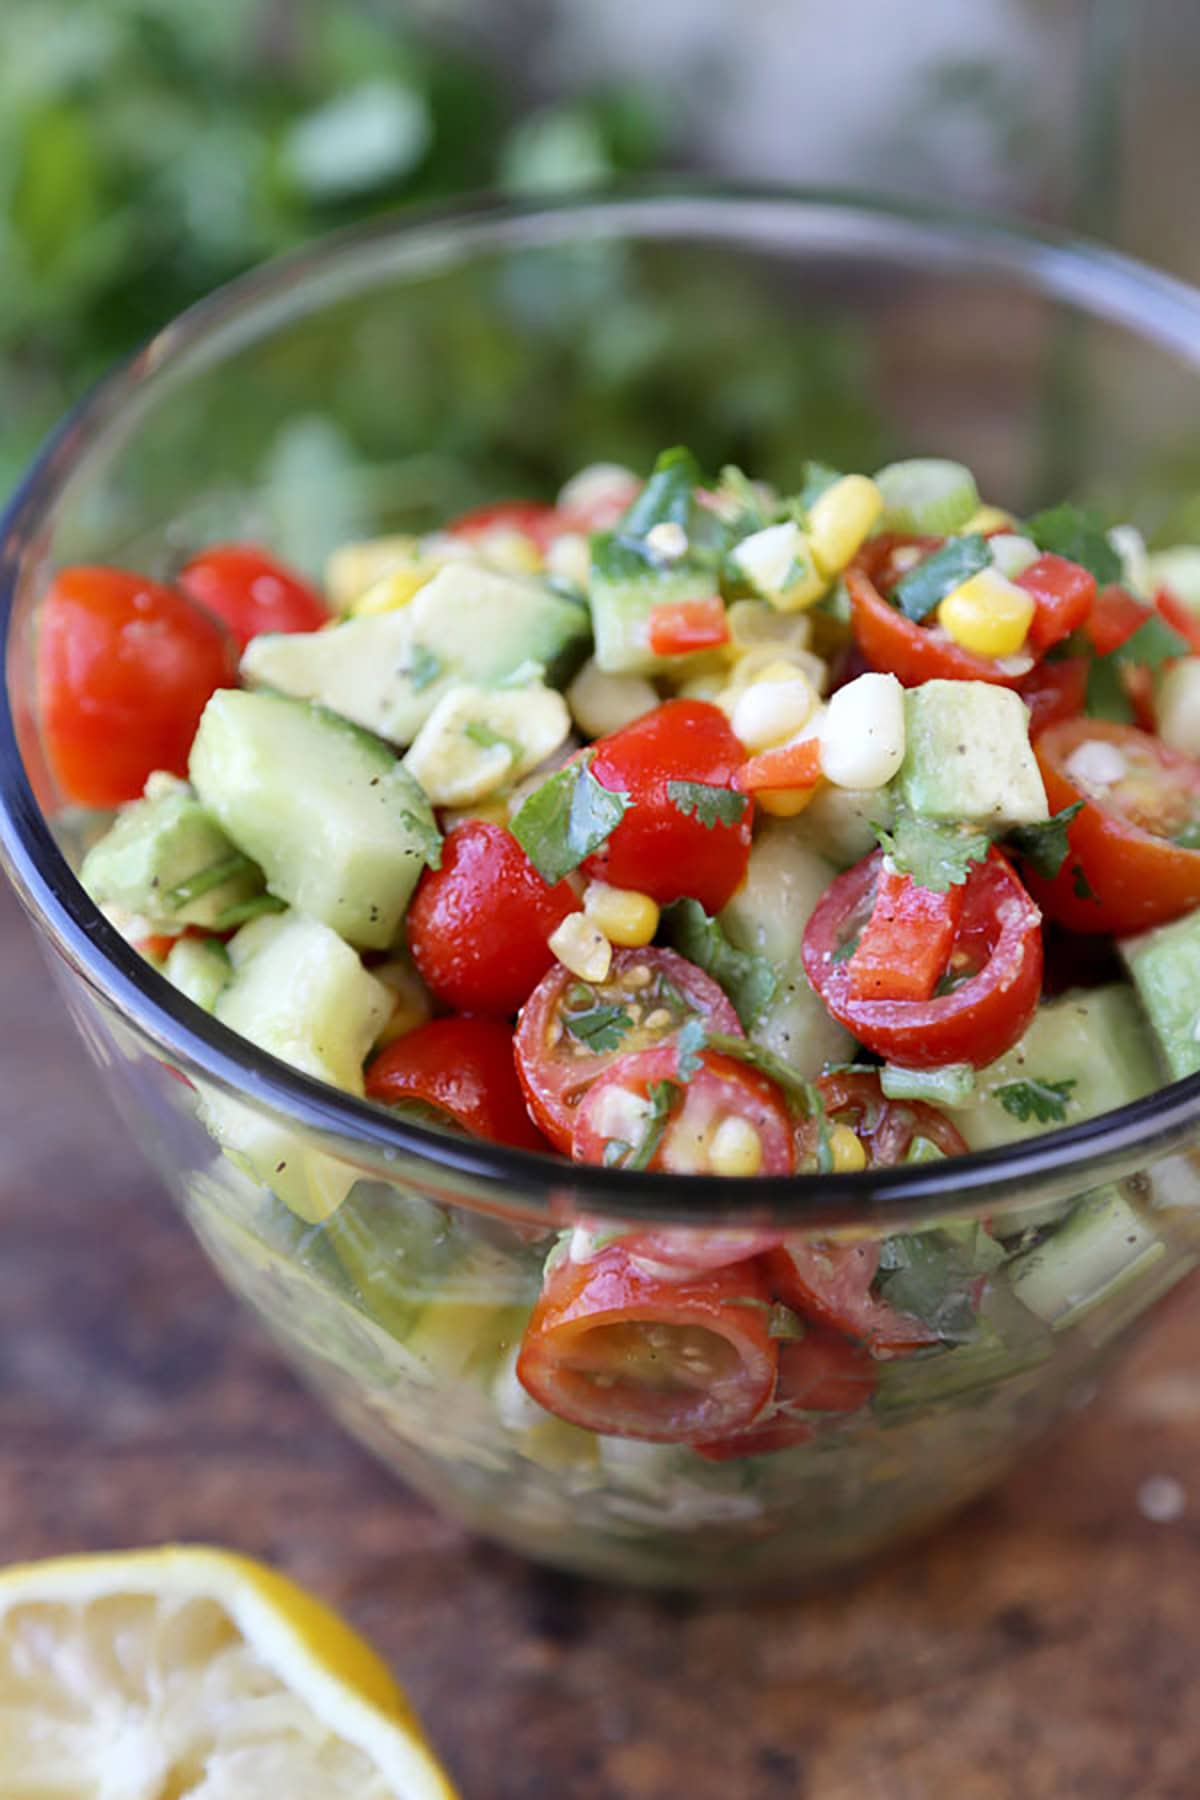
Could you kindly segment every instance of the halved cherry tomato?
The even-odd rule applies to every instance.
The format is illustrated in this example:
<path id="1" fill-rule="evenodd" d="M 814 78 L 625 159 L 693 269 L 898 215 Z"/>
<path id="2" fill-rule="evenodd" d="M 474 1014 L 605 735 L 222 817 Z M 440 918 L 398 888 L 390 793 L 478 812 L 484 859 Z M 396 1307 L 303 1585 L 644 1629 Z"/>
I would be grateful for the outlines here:
<path id="1" fill-rule="evenodd" d="M 1036 1009 L 1044 964 L 1039 913 L 1008 861 L 993 847 L 986 861 L 972 865 L 948 968 L 950 991 L 923 1001 L 859 999 L 854 996 L 847 962 L 849 949 L 871 913 L 883 858 L 878 851 L 838 877 L 822 896 L 805 930 L 802 953 L 806 974 L 830 1013 L 868 1048 L 902 1066 L 924 1069 L 962 1061 L 981 1068 L 1001 1055 L 1023 1034 Z"/>
<path id="2" fill-rule="evenodd" d="M 710 1049 L 700 1053 L 700 1066 L 685 1084 L 679 1077 L 676 1047 L 668 1043 L 618 1057 L 593 1085 L 577 1109 L 571 1152 L 574 1161 L 621 1167 L 638 1151 L 646 1131 L 645 1110 L 657 1095 L 666 1097 L 667 1111 L 653 1154 L 636 1166 L 679 1173 L 714 1173 L 709 1146 L 726 1120 L 739 1120 L 750 1126 L 759 1139 L 761 1175 L 788 1174 L 794 1169 L 793 1127 L 787 1105 L 777 1085 L 759 1071 Z"/>
<path id="3" fill-rule="evenodd" d="M 879 872 L 873 909 L 848 964 L 849 990 L 854 999 L 897 1000 L 929 1000 L 948 965 L 965 898 L 964 885 L 952 886 L 943 894 L 918 886 L 909 875 L 883 869 Z"/>
<path id="4" fill-rule="evenodd" d="M 471 820 L 453 829 L 443 842 L 441 868 L 423 873 L 407 915 L 408 942 L 422 977 L 440 1001 L 459 1010 L 509 1015 L 518 1009 L 555 960 L 546 940 L 561 922 L 580 907 L 576 893 L 565 879 L 551 887 L 544 881 L 507 828 L 488 822 Z"/>
<path id="5" fill-rule="evenodd" d="M 724 603 L 719 595 L 659 604 L 652 607 L 649 616 L 649 646 L 654 655 L 679 655 L 717 647 L 729 641 L 730 631 Z"/>
<path id="6" fill-rule="evenodd" d="M 1107 656 L 1123 644 L 1151 617 L 1151 609 L 1118 585 L 1112 584 L 1099 590 L 1090 613 L 1083 626 L 1083 631 L 1096 655 Z"/>
<path id="7" fill-rule="evenodd" d="M 549 1150 L 549 1145 L 530 1119 L 514 1066 L 511 1030 L 496 1018 L 457 1015 L 433 1020 L 388 1045 L 367 1068 L 365 1082 L 366 1097 L 386 1105 L 414 1099 L 447 1114 L 473 1136 L 526 1149 Z"/>
<path id="8" fill-rule="evenodd" d="M 708 974 L 668 948 L 616 949 L 607 982 L 593 989 L 556 962 L 531 995 L 520 1013 L 515 1040 L 517 1070 L 535 1119 L 552 1142 L 565 1153 L 570 1151 L 576 1112 L 589 1087 L 621 1056 L 672 1039 L 689 1017 L 700 1016 L 714 1032 L 743 1036 L 740 1020 L 723 990 Z M 619 1009 L 600 1038 L 603 1048 L 594 1047 L 597 1008 Z"/>
<path id="9" fill-rule="evenodd" d="M 299 575 L 252 544 L 229 543 L 210 546 L 186 564 L 177 577 L 178 585 L 187 597 L 222 620 L 231 631 L 241 651 L 256 634 L 272 632 L 290 633 L 316 631 L 330 616 L 322 599 Z"/>
<path id="10" fill-rule="evenodd" d="M 921 1101 L 891 1099 L 883 1094 L 878 1075 L 864 1071 L 844 1071 L 821 1077 L 818 1083 L 828 1119 L 851 1126 L 867 1151 L 867 1167 L 872 1169 L 893 1167 L 904 1160 L 915 1138 L 925 1138 L 946 1156 L 966 1154 L 968 1146 L 951 1119 L 936 1107 Z M 797 1153 L 800 1164 L 815 1163 L 817 1125 L 812 1119 L 799 1121 Z"/>
<path id="11" fill-rule="evenodd" d="M 814 736 L 797 743 L 766 750 L 745 761 L 736 773 L 735 782 L 740 791 L 748 793 L 817 787 L 822 777 L 819 739 Z"/>
<path id="12" fill-rule="evenodd" d="M 622 1238 L 626 1247 L 650 1273 L 670 1271 L 674 1277 L 679 1272 L 697 1271 L 723 1267 L 752 1259 L 775 1247 L 781 1240 L 779 1231 L 746 1229 L 715 1230 L 682 1228 L 636 1233 Z"/>
<path id="13" fill-rule="evenodd" d="M 1016 584 L 1031 595 L 1036 609 L 1028 631 L 1029 649 L 1040 655 L 1084 624 L 1091 612 L 1096 598 L 1096 580 L 1090 571 L 1077 563 L 1053 553 L 1044 553 L 1016 578 Z"/>
<path id="14" fill-rule="evenodd" d="M 1084 799 L 1086 803 L 1069 827 L 1070 852 L 1058 876 L 1049 882 L 1029 874 L 1029 887 L 1050 917 L 1077 931 L 1123 935 L 1166 922 L 1200 905 L 1200 848 L 1188 846 L 1200 843 L 1200 763 L 1133 727 L 1097 719 L 1079 718 L 1052 727 L 1037 738 L 1034 747 L 1052 812 Z M 1088 779 L 1083 746 L 1093 743 L 1117 754 L 1125 771 L 1109 782 Z"/>
<path id="15" fill-rule="evenodd" d="M 587 859 L 583 870 L 589 877 L 647 893 L 662 904 L 687 896 L 695 898 L 709 913 L 720 911 L 743 879 L 748 862 L 753 818 L 753 802 L 735 792 L 734 781 L 745 754 L 724 713 L 710 702 L 682 699 L 669 701 L 594 745 L 590 772 L 603 787 L 628 794 L 632 804 L 602 848 Z"/>
<path id="16" fill-rule="evenodd" d="M 1021 677 L 1004 671 L 995 660 L 967 651 L 945 636 L 911 620 L 885 600 L 863 569 L 852 564 L 844 573 L 850 600 L 852 631 L 871 669 L 893 673 L 904 686 L 913 687 L 931 679 L 977 680 L 1014 688 Z"/>
<path id="17" fill-rule="evenodd" d="M 871 1291 L 879 1265 L 879 1249 L 876 1243 L 843 1244 L 832 1240 L 794 1241 L 769 1253 L 763 1264 L 772 1296 L 807 1319 L 815 1319 L 831 1329 L 866 1346 L 875 1358 L 888 1359 L 906 1355 L 937 1342 L 936 1334 L 920 1320 L 895 1310 Z"/>
<path id="18" fill-rule="evenodd" d="M 60 569 L 45 597 L 37 625 L 36 680 L 41 729 L 50 767 L 65 796 L 76 804 L 106 809 L 139 797 L 150 773 L 160 769 L 182 777 L 201 713 L 213 691 L 236 680 L 236 650 L 224 627 L 171 588 L 131 572 L 102 566 L 77 566 Z"/>
<path id="19" fill-rule="evenodd" d="M 748 1427 L 773 1396 L 778 1350 L 769 1333 L 768 1291 L 759 1265 L 746 1263 L 671 1282 L 644 1273 L 618 1243 L 583 1263 L 565 1256 L 547 1271 L 543 1289 L 525 1331 L 517 1362 L 517 1377 L 535 1400 L 558 1416 L 599 1433 L 657 1442 L 688 1443 L 720 1438 Z"/>
<path id="20" fill-rule="evenodd" d="M 1194 654 L 1200 655 L 1200 616 L 1181 600 L 1169 588 L 1160 588 L 1155 596 L 1155 608 L 1166 622 L 1188 642 Z"/>
<path id="21" fill-rule="evenodd" d="M 812 1413 L 850 1414 L 868 1404 L 878 1382 L 871 1355 L 859 1345 L 819 1327 L 808 1326 L 801 1341 L 781 1343 L 775 1392 L 770 1406 L 748 1430 L 713 1442 L 692 1446 L 709 1461 L 727 1461 L 746 1456 L 766 1454 L 801 1444 L 813 1436 Z"/>
<path id="22" fill-rule="evenodd" d="M 1077 716 L 1085 710 L 1088 683 L 1089 661 L 1086 657 L 1065 657 L 1059 660 L 1040 663 L 1019 681 L 1017 689 L 1030 712 L 1030 734 L 1033 738 L 1041 731 L 1063 719 Z"/>
<path id="23" fill-rule="evenodd" d="M 547 503 L 524 500 L 509 500 L 482 505 L 461 515 L 442 528 L 448 534 L 474 543 L 500 531 L 511 531 L 527 537 L 543 552 L 552 541 L 566 530 L 573 528 L 556 507 Z"/>

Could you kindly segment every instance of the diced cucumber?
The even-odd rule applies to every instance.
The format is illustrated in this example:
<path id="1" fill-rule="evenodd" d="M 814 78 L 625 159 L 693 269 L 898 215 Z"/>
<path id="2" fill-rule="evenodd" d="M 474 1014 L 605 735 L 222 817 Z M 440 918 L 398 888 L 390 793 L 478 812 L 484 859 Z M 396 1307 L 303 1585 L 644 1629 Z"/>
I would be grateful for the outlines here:
<path id="1" fill-rule="evenodd" d="M 268 694 L 221 689 L 208 702 L 191 749 L 190 770 L 197 792 L 234 842 L 263 866 L 271 892 L 327 925 L 354 945 L 382 949 L 391 946 L 422 868 L 437 849 L 438 834 L 427 798 L 388 747 L 325 709 Z"/>
<path id="2" fill-rule="evenodd" d="M 680 669 L 686 659 L 678 656 L 658 656 L 649 646 L 650 615 L 654 606 L 709 595 L 714 591 L 714 576 L 690 567 L 658 566 L 612 535 L 594 540 L 589 598 L 595 644 L 594 658 L 597 668 L 604 673 L 647 675 Z"/>
<path id="3" fill-rule="evenodd" d="M 940 1107 L 957 1107 L 968 1103 L 975 1089 L 976 1073 L 971 1064 L 945 1064 L 941 1068 L 929 1070 L 915 1070 L 893 1065 L 885 1065 L 880 1072 L 881 1089 L 888 1098 L 900 1100 L 918 1100 Z"/>
<path id="4" fill-rule="evenodd" d="M 164 966 L 166 977 L 195 1004 L 207 1011 L 213 1011 L 220 995 L 232 978 L 232 965 L 224 944 L 218 939 L 183 937 L 176 942 L 169 953 Z"/>
<path id="5" fill-rule="evenodd" d="M 242 673 L 248 681 L 294 697 L 314 700 L 390 742 L 407 746 L 443 695 L 456 683 L 494 684 L 510 676 L 524 664 L 541 664 L 553 683 L 568 677 L 586 652 L 590 627 L 586 609 L 552 590 L 543 580 L 506 575 L 474 561 L 444 566 L 399 610 L 353 619 L 317 633 L 274 634 L 253 639 L 243 656 Z"/>
<path id="6" fill-rule="evenodd" d="M 1112 1184 L 1084 1197 L 1059 1229 L 1044 1242 L 1016 1257 L 1009 1266 L 1010 1289 L 1023 1305 L 1057 1332 L 1074 1326 L 1096 1307 L 1112 1300 L 1137 1283 L 1166 1255 L 1167 1248 Z"/>
<path id="7" fill-rule="evenodd" d="M 1200 909 L 1178 920 L 1122 942 L 1121 951 L 1172 1077 L 1177 1080 L 1200 1071 Z"/>
<path id="8" fill-rule="evenodd" d="M 942 534 L 953 533 L 967 523 L 980 504 L 975 478 L 967 467 L 951 460 L 939 458 L 913 458 L 889 464 L 875 475 L 874 480 L 885 500 L 882 528 L 889 531 Z"/>
<path id="9" fill-rule="evenodd" d="M 185 782 L 159 772 L 149 778 L 145 797 L 123 808 L 109 831 L 88 851 L 80 871 L 80 881 L 97 904 L 114 906 L 143 917 L 151 926 L 169 932 L 180 931 L 189 924 L 211 929 L 228 909 L 263 892 L 263 873 L 235 845 Z"/>
<path id="10" fill-rule="evenodd" d="M 799 954 L 805 925 L 836 871 L 804 843 L 788 820 L 767 820 L 756 832 L 745 881 L 719 916 L 720 925 L 736 948 L 765 957 L 776 978 L 776 991 L 750 1028 L 750 1037 L 788 1062 L 802 1077 L 816 1077 L 826 1061 L 846 1061 L 853 1049 L 853 1038 L 831 1018 L 809 984 Z"/>
<path id="11" fill-rule="evenodd" d="M 1153 1044 L 1132 989 L 1120 982 L 1088 990 L 1072 991 L 1041 1004 L 1025 1034 L 1008 1053 L 978 1072 L 973 1092 L 954 1110 L 954 1121 L 972 1150 L 1010 1143 L 1105 1113 L 1142 1097 L 1158 1087 L 1159 1076 Z"/>
<path id="12" fill-rule="evenodd" d="M 311 1233 L 329 1249 L 358 1307 L 386 1332 L 402 1342 L 457 1255 L 459 1247 L 444 1212 L 419 1195 L 361 1182 L 334 1214 Z"/>
<path id="13" fill-rule="evenodd" d="M 898 796 L 914 811 L 931 818 L 950 822 L 967 821 L 998 829 L 1017 824 L 1043 822 L 1050 816 L 1044 786 L 1029 740 L 1029 713 L 1019 695 L 1011 690 L 981 681 L 931 680 L 905 692 L 907 749 L 896 783 Z"/>
<path id="14" fill-rule="evenodd" d="M 878 1364 L 879 1385 L 873 1400 L 874 1411 L 887 1415 L 921 1409 L 997 1386 L 1046 1362 L 1054 1350 L 1053 1332 L 1010 1293 L 998 1286 L 986 1299 L 977 1324 L 976 1335 L 968 1342 L 928 1353 L 897 1358 Z"/>
<path id="15" fill-rule="evenodd" d="M 794 821 L 794 829 L 798 838 L 837 870 L 849 868 L 878 847 L 875 826 L 888 830 L 895 824 L 896 806 L 891 787 L 873 790 L 840 788 L 831 782 L 823 785 L 807 808 Z"/>

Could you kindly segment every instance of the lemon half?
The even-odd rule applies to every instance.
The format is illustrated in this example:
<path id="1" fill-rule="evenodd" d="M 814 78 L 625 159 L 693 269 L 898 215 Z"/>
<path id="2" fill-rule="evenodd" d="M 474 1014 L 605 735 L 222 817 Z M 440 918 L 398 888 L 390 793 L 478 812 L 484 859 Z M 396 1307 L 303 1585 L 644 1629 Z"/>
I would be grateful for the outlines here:
<path id="1" fill-rule="evenodd" d="M 335 1614 L 278 1573 L 246 1558 L 206 1547 L 175 1548 L 73 1557 L 0 1570 L 0 1794 L 7 1800 L 263 1800 L 454 1800 L 454 1792 L 389 1671 L 372 1650 Z"/>

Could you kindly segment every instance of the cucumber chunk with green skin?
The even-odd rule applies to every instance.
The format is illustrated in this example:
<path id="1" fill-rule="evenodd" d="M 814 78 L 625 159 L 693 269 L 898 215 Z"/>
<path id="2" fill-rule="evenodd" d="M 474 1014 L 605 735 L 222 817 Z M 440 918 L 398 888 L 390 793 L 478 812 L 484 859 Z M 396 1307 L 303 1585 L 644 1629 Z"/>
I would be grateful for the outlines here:
<path id="1" fill-rule="evenodd" d="M 162 772 L 149 777 L 146 796 L 123 808 L 107 833 L 89 851 L 79 872 L 82 884 L 97 904 L 115 906 L 144 918 L 150 926 L 170 933 L 189 925 L 212 928 L 229 908 L 239 905 L 264 892 L 263 872 L 244 856 L 186 783 Z"/>
<path id="2" fill-rule="evenodd" d="M 890 787 L 873 790 L 845 789 L 829 781 L 820 787 L 811 802 L 793 822 L 793 829 L 798 839 L 827 860 L 835 871 L 846 870 L 878 848 L 877 827 L 889 831 L 895 823 L 896 803 Z"/>
<path id="3" fill-rule="evenodd" d="M 251 640 L 240 665 L 246 681 L 297 698 L 314 700 L 391 743 L 407 746 L 443 696 L 461 682 L 485 685 L 501 682 L 525 665 L 540 664 L 553 684 L 567 679 L 586 655 L 590 634 L 587 608 L 557 593 L 541 580 L 503 574 L 470 561 L 446 566 L 421 587 L 406 606 L 387 613 L 355 619 L 315 633 L 269 634 Z"/>
<path id="4" fill-rule="evenodd" d="M 232 978 L 233 967 L 224 944 L 218 939 L 184 937 L 179 939 L 168 954 L 163 970 L 168 980 L 195 1004 L 210 1012 L 214 1010 L 219 997 Z"/>
<path id="5" fill-rule="evenodd" d="M 833 866 L 802 843 L 788 821 L 769 820 L 758 826 L 744 883 L 719 915 L 720 925 L 736 949 L 764 958 L 775 977 L 775 990 L 748 1027 L 749 1037 L 786 1061 L 802 1078 L 816 1078 L 825 1063 L 850 1060 L 855 1041 L 827 1012 L 809 984 L 799 955 L 804 927 L 835 874 Z"/>
<path id="6" fill-rule="evenodd" d="M 1018 693 L 981 681 L 931 680 L 905 693 L 907 753 L 895 782 L 898 797 L 915 813 L 949 823 L 972 822 L 997 831 L 1016 824 L 1044 822 L 1050 816 L 1044 786 L 1029 740 L 1029 713 Z"/>
<path id="7" fill-rule="evenodd" d="M 1200 1071 L 1200 909 L 1176 921 L 1123 941 L 1121 951 L 1172 1078 L 1180 1079 Z"/>
<path id="8" fill-rule="evenodd" d="M 1130 1103 L 1154 1091 L 1161 1081 L 1154 1046 L 1133 989 L 1119 982 L 1088 990 L 1075 990 L 1042 1003 L 1022 1039 L 1000 1059 L 977 1072 L 974 1089 L 961 1105 L 954 1105 L 953 1120 L 972 1150 L 1006 1144 L 1079 1122 Z"/>
<path id="9" fill-rule="evenodd" d="M 1008 1269 L 1011 1291 L 1029 1311 L 1059 1332 L 1075 1325 L 1094 1309 L 1113 1301 L 1136 1284 L 1167 1255 L 1167 1245 L 1126 1201 L 1116 1186 L 1108 1186 L 1082 1198 L 1063 1225 L 1050 1238 L 1015 1258 Z"/>
<path id="10" fill-rule="evenodd" d="M 710 596 L 717 590 L 713 573 L 688 567 L 658 567 L 634 549 L 610 535 L 594 540 L 589 595 L 594 633 L 596 666 L 605 673 L 650 675 L 667 671 L 682 672 L 688 658 L 656 655 L 649 643 L 650 615 L 654 606 Z"/>
<path id="11" fill-rule="evenodd" d="M 264 868 L 270 892 L 333 929 L 351 945 L 385 950 L 395 941 L 405 910 L 424 865 L 437 854 L 439 835 L 425 794 L 387 746 L 325 709 L 274 695 L 222 689 L 209 700 L 191 749 L 190 772 L 198 793 L 233 841 Z"/>

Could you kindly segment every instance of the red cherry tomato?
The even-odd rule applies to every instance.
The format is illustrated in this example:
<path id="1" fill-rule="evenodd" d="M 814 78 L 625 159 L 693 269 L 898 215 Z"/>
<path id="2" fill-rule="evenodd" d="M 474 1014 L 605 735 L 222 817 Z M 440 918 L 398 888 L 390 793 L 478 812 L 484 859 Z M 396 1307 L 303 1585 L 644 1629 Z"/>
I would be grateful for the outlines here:
<path id="1" fill-rule="evenodd" d="M 414 1099 L 447 1114 L 471 1135 L 524 1149 L 549 1150 L 549 1146 L 530 1120 L 514 1067 L 511 1032 L 506 1024 L 494 1018 L 458 1016 L 435 1019 L 388 1045 L 369 1066 L 365 1080 L 366 1097 L 386 1105 Z"/>
<path id="2" fill-rule="evenodd" d="M 270 632 L 310 632 L 325 624 L 330 613 L 321 598 L 300 576 L 252 544 L 230 543 L 210 546 L 186 564 L 177 577 L 179 587 L 192 601 L 225 621 L 241 651 L 254 636 Z"/>
<path id="3" fill-rule="evenodd" d="M 719 595 L 659 604 L 651 608 L 649 619 L 649 645 L 655 655 L 679 655 L 717 647 L 729 641 L 730 632 L 724 602 Z"/>
<path id="4" fill-rule="evenodd" d="M 712 914 L 722 909 L 742 880 L 748 863 L 754 804 L 734 791 L 735 777 L 746 756 L 723 711 L 706 701 L 672 700 L 594 745 L 590 772 L 603 787 L 628 794 L 632 804 L 603 847 L 585 861 L 587 876 L 647 893 L 663 904 L 689 895 Z"/>
<path id="5" fill-rule="evenodd" d="M 1096 719 L 1078 718 L 1054 726 L 1037 737 L 1034 748 L 1053 812 L 1083 799 L 1086 803 L 1069 828 L 1070 852 L 1058 876 L 1050 883 L 1030 873 L 1028 885 L 1049 916 L 1076 931 L 1127 934 L 1176 918 L 1200 904 L 1200 849 L 1188 846 L 1200 840 L 1200 762 L 1167 747 L 1155 738 L 1132 727 Z M 1083 745 L 1098 744 L 1117 754 L 1124 771 L 1109 783 L 1088 779 L 1078 758 Z"/>
<path id="6" fill-rule="evenodd" d="M 570 1151 L 576 1111 L 589 1088 L 619 1057 L 672 1038 L 689 1017 L 701 1016 L 715 1032 L 743 1036 L 737 1015 L 721 987 L 701 969 L 669 949 L 617 949 L 607 981 L 597 990 L 555 962 L 531 995 L 520 1013 L 515 1041 L 517 1070 L 535 1119 L 552 1142 L 565 1153 Z M 601 1007 L 617 1007 L 620 1012 L 596 1041 L 597 1011 Z"/>
<path id="7" fill-rule="evenodd" d="M 441 868 L 424 872 L 406 916 L 409 944 L 421 975 L 437 998 L 458 1010 L 507 1015 L 515 1012 L 554 961 L 547 939 L 569 914 L 579 909 L 579 900 L 565 879 L 552 887 L 543 881 L 510 831 L 496 824 L 470 820 L 450 831 L 443 844 Z"/>
<path id="8" fill-rule="evenodd" d="M 1161 588 L 1155 596 L 1155 608 L 1161 616 L 1189 645 L 1193 654 L 1200 655 L 1200 615 L 1167 588 Z"/>
<path id="9" fill-rule="evenodd" d="M 1100 590 L 1082 630 L 1096 655 L 1107 656 L 1123 644 L 1151 617 L 1151 609 L 1135 598 L 1115 583 Z"/>
<path id="10" fill-rule="evenodd" d="M 496 532 L 511 531 L 527 537 L 543 552 L 554 539 L 573 526 L 555 507 L 546 503 L 521 500 L 511 500 L 487 504 L 468 511 L 444 527 L 446 533 L 470 542 L 477 542 Z"/>
<path id="11" fill-rule="evenodd" d="M 644 1273 L 618 1243 L 580 1264 L 565 1256 L 547 1271 L 544 1287 L 526 1328 L 517 1362 L 517 1376 L 531 1396 L 555 1415 L 602 1434 L 667 1443 L 702 1442 L 747 1428 L 772 1397 L 778 1352 L 768 1330 L 767 1287 L 758 1265 L 746 1263 L 679 1280 L 666 1280 Z"/>
<path id="12" fill-rule="evenodd" d="M 834 1334 L 809 1326 L 800 1342 L 781 1342 L 775 1392 L 770 1407 L 747 1431 L 694 1447 L 699 1454 L 712 1461 L 725 1461 L 792 1448 L 813 1437 L 812 1413 L 850 1414 L 868 1404 L 878 1382 L 872 1359 L 862 1347 Z"/>
<path id="13" fill-rule="evenodd" d="M 1046 552 L 1016 578 L 1016 585 L 1028 592 L 1035 602 L 1035 612 L 1028 631 L 1029 648 L 1039 656 L 1084 624 L 1091 612 L 1096 598 L 1096 581 L 1091 572 L 1080 565 L 1056 554 Z"/>
<path id="14" fill-rule="evenodd" d="M 909 875 L 891 872 L 885 866 L 879 873 L 872 911 L 848 964 L 849 990 L 854 999 L 930 1000 L 948 964 L 965 899 L 963 886 L 952 886 L 943 894 L 918 886 Z"/>
<path id="15" fill-rule="evenodd" d="M 698 1271 L 724 1267 L 752 1259 L 775 1247 L 780 1241 L 779 1231 L 745 1229 L 741 1230 L 666 1229 L 658 1231 L 636 1233 L 622 1240 L 629 1252 L 649 1270 Z"/>
<path id="16" fill-rule="evenodd" d="M 1030 736 L 1034 737 L 1055 722 L 1081 714 L 1085 707 L 1088 683 L 1089 661 L 1086 657 L 1070 657 L 1038 665 L 1020 680 L 1017 690 L 1030 711 Z"/>
<path id="17" fill-rule="evenodd" d="M 920 1320 L 896 1311 L 871 1291 L 880 1260 L 877 1243 L 846 1244 L 820 1239 L 790 1243 L 771 1252 L 763 1264 L 773 1297 L 808 1319 L 813 1319 L 867 1347 L 877 1359 L 900 1357 L 937 1342 L 936 1334 Z"/>
<path id="18" fill-rule="evenodd" d="M 59 571 L 46 595 L 37 625 L 36 680 L 41 727 L 48 760 L 63 794 L 78 805 L 109 808 L 139 797 L 149 774 L 158 769 L 184 776 L 190 748 L 203 708 L 214 690 L 236 681 L 235 647 L 221 625 L 170 588 L 131 572 L 100 566 L 74 566 Z"/>
<path id="19" fill-rule="evenodd" d="M 679 1078 L 676 1045 L 668 1043 L 620 1056 L 592 1086 L 577 1109 L 571 1152 L 573 1160 L 608 1166 L 634 1166 L 680 1173 L 715 1173 L 709 1150 L 716 1132 L 731 1118 L 747 1123 L 759 1138 L 762 1175 L 789 1174 L 794 1168 L 793 1128 L 787 1105 L 777 1085 L 754 1068 L 709 1049 L 700 1054 L 700 1066 L 686 1083 Z M 652 1155 L 632 1164 L 644 1139 L 627 1134 L 646 1129 L 635 1108 L 666 1092 L 670 1104 Z"/>
<path id="20" fill-rule="evenodd" d="M 1039 913 L 1008 862 L 993 848 L 985 862 L 972 865 L 948 969 L 952 990 L 925 1001 L 855 999 L 844 952 L 870 916 L 883 857 L 877 852 L 837 878 L 821 898 L 805 930 L 802 952 L 806 974 L 830 1013 L 872 1051 L 902 1066 L 925 1069 L 963 1061 L 980 1068 L 998 1058 L 1022 1035 L 1036 1010 L 1044 964 Z"/>
<path id="21" fill-rule="evenodd" d="M 893 673 L 906 688 L 934 679 L 977 680 L 1010 687 L 1016 686 L 1020 677 L 1004 672 L 995 660 L 969 652 L 926 626 L 914 622 L 885 600 L 863 568 L 852 565 L 845 571 L 854 637 L 871 669 Z"/>

